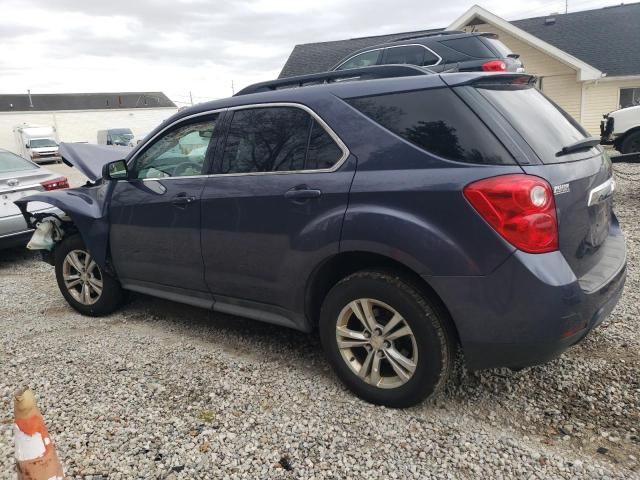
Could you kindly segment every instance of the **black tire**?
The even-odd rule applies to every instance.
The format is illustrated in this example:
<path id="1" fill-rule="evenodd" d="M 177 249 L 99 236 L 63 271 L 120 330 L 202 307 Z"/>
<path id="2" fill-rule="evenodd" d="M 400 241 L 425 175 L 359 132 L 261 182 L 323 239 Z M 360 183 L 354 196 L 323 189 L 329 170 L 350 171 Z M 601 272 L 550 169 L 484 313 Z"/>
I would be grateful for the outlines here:
<path id="1" fill-rule="evenodd" d="M 424 291 L 396 273 L 377 271 L 361 271 L 344 278 L 332 288 L 323 302 L 319 325 L 321 340 L 326 355 L 338 376 L 351 391 L 368 402 L 395 408 L 409 407 L 433 396 L 442 389 L 453 366 L 456 351 L 453 331 L 448 316 L 440 310 Z M 355 373 L 353 356 L 348 362 L 341 352 L 346 350 L 347 356 L 359 355 L 362 360 L 356 359 L 355 368 L 364 366 L 367 361 L 365 357 L 372 350 L 383 357 L 377 371 L 382 372 L 386 360 L 388 370 L 393 376 L 392 365 L 385 352 L 381 353 L 375 349 L 383 347 L 369 345 L 366 350 L 359 348 L 341 350 L 338 346 L 337 332 L 338 322 L 347 317 L 359 324 L 355 312 L 344 314 L 351 302 L 358 299 L 369 299 L 380 302 L 371 310 L 375 313 L 380 304 L 387 304 L 377 314 L 384 313 L 385 307 L 390 307 L 399 314 L 410 329 L 415 340 L 406 351 L 413 353 L 413 344 L 418 349 L 412 376 L 402 384 L 391 388 L 381 388 L 370 383 L 372 374 L 367 376 L 365 381 Z M 397 351 L 396 344 L 392 342 L 391 347 Z"/>
<path id="2" fill-rule="evenodd" d="M 626 154 L 640 152 L 640 131 L 636 131 L 626 136 L 626 137 L 621 144 L 621 150 L 620 148 L 622 154 Z"/>
<path id="3" fill-rule="evenodd" d="M 92 316 L 104 316 L 116 310 L 123 302 L 123 292 L 118 280 L 103 271 L 96 265 L 92 267 L 91 271 L 96 274 L 90 276 L 93 281 L 97 280 L 101 282 L 102 288 L 99 295 L 94 286 L 90 294 L 90 301 L 94 303 L 81 303 L 70 290 L 76 291 L 76 296 L 84 297 L 81 293 L 82 285 L 76 287 L 68 288 L 64 278 L 63 272 L 65 268 L 65 259 L 72 251 L 80 251 L 85 253 L 91 262 L 91 257 L 86 248 L 79 233 L 65 238 L 56 248 L 54 254 L 54 260 L 57 283 L 62 294 L 71 307 L 83 315 Z M 83 260 L 87 257 L 80 256 Z M 73 270 L 74 275 L 77 270 Z"/>

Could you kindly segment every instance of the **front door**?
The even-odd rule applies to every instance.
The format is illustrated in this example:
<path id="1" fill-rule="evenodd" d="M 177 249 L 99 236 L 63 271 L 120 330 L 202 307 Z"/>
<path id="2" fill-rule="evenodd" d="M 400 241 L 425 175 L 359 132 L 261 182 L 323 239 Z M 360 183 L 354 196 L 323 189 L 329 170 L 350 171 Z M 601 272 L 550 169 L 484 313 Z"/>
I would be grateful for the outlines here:
<path id="1" fill-rule="evenodd" d="M 110 242 L 112 258 L 116 272 L 124 285 L 135 283 L 150 286 L 167 286 L 185 290 L 206 292 L 200 242 L 201 212 L 201 195 L 206 179 L 207 160 L 213 155 L 217 138 L 218 113 L 213 115 L 184 121 L 167 129 L 137 154 L 129 164 L 129 180 L 116 182 L 110 205 Z"/>
<path id="2" fill-rule="evenodd" d="M 348 192 L 355 170 L 355 158 L 349 157 L 345 145 L 323 125 L 321 120 L 303 106 L 253 106 L 233 111 L 225 144 L 217 161 L 216 174 L 208 178 L 202 200 L 202 241 L 207 283 L 218 302 L 239 303 L 234 299 L 243 299 L 283 308 L 289 311 L 300 311 L 306 279 L 322 259 L 338 252 L 341 227 L 347 204 Z"/>

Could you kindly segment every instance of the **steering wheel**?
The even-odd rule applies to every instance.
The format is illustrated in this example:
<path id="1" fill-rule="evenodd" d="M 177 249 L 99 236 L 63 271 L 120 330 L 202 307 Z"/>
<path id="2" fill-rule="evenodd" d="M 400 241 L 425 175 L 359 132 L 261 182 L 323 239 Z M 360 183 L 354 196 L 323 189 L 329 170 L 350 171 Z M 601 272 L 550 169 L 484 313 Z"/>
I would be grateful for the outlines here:
<path id="1" fill-rule="evenodd" d="M 196 174 L 200 173 L 202 169 L 202 165 L 192 161 L 186 161 L 177 165 L 174 169 L 172 177 L 173 176 L 181 176 L 181 174 L 189 168 L 193 168 L 194 169 L 199 173 Z"/>

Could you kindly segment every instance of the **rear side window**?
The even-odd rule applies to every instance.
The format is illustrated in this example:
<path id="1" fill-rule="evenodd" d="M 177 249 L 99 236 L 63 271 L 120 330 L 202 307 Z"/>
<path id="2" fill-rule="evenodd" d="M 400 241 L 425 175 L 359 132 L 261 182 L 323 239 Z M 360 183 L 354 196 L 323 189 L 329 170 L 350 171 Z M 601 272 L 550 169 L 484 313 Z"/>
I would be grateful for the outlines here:
<path id="1" fill-rule="evenodd" d="M 501 57 L 506 58 L 513 53 L 504 43 L 499 40 L 495 38 L 483 37 L 483 41 L 487 43 L 497 52 L 498 52 Z"/>
<path id="2" fill-rule="evenodd" d="M 337 66 L 336 70 L 343 70 L 357 68 L 361 68 L 376 65 L 382 53 L 382 49 L 366 52 L 357 55 L 349 59 L 338 67 Z"/>
<path id="3" fill-rule="evenodd" d="M 243 173 L 288 172 L 305 170 L 330 169 L 341 159 L 343 152 L 326 130 L 317 123 L 315 119 L 304 110 L 292 107 L 245 108 L 234 112 L 225 145 L 220 174 Z"/>
<path id="4" fill-rule="evenodd" d="M 541 92 L 534 88 L 519 88 L 515 89 L 495 88 L 477 88 L 479 92 L 492 103 L 522 136 L 535 152 L 543 163 L 560 163 L 589 157 L 593 155 L 593 151 L 579 152 L 561 156 L 555 155 L 564 147 L 573 144 L 587 136 L 586 132 L 569 115 L 547 99 Z"/>
<path id="5" fill-rule="evenodd" d="M 439 42 L 447 47 L 474 58 L 494 58 L 495 54 L 482 42 L 478 36 L 471 36 L 448 40 L 443 40 Z"/>
<path id="6" fill-rule="evenodd" d="M 402 46 L 398 47 L 392 47 L 385 49 L 383 63 L 386 64 L 399 64 L 422 65 L 424 57 L 425 49 L 419 46 Z"/>
<path id="7" fill-rule="evenodd" d="M 379 124 L 408 141 L 429 152 L 451 160 L 480 164 L 515 164 L 514 160 L 492 133 L 472 111 L 448 88 L 432 89 L 349 99 L 348 103 Z"/>

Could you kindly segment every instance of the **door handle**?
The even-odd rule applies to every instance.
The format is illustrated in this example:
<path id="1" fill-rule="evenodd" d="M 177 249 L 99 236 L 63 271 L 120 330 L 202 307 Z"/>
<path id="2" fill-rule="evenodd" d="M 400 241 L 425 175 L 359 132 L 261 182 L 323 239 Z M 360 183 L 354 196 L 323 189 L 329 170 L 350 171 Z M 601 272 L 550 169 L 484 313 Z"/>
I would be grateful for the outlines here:
<path id="1" fill-rule="evenodd" d="M 297 201 L 311 199 L 320 197 L 322 192 L 317 189 L 311 189 L 305 186 L 297 187 L 287 191 L 283 196 L 287 199 Z"/>
<path id="2" fill-rule="evenodd" d="M 179 207 L 183 207 L 195 201 L 197 197 L 189 196 L 185 193 L 180 193 L 175 196 L 171 201 L 172 205 Z"/>

